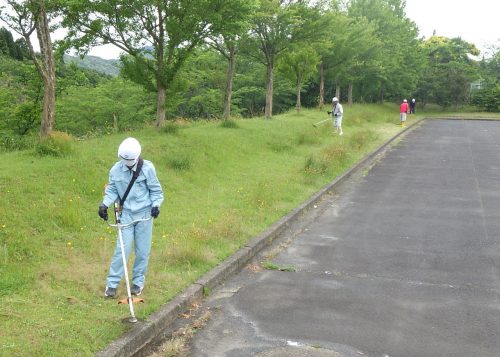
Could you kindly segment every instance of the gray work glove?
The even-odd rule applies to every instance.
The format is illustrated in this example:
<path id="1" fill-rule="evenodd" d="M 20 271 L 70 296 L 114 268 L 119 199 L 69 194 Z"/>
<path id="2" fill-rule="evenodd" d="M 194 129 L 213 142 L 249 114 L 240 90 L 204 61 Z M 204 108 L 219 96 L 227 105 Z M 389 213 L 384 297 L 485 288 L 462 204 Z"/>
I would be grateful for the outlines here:
<path id="1" fill-rule="evenodd" d="M 102 203 L 99 206 L 99 208 L 98 213 L 101 218 L 106 221 L 108 220 L 108 213 L 107 211 L 108 207 Z"/>

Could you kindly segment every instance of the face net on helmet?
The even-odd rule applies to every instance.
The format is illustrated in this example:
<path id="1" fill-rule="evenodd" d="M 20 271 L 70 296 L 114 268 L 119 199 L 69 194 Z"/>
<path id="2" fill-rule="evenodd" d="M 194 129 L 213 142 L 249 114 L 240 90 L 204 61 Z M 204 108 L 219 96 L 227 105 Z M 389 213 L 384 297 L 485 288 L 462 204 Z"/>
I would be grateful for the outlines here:
<path id="1" fill-rule="evenodd" d="M 137 161 L 140 155 L 141 151 L 141 147 L 139 142 L 134 138 L 126 138 L 120 145 L 118 149 L 118 156 L 126 166 L 134 166 Z"/>

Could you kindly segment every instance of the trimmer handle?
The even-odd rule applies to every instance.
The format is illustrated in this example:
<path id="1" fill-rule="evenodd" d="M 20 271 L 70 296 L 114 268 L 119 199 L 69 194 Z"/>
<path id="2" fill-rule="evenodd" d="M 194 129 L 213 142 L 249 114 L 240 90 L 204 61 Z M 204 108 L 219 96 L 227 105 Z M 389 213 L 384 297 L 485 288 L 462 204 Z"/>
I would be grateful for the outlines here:
<path id="1" fill-rule="evenodd" d="M 148 221 L 152 219 L 152 216 L 149 216 L 151 217 L 135 220 L 129 223 L 123 224 L 122 224 L 119 222 L 115 223 L 117 224 L 112 224 L 108 222 L 108 225 L 111 227 L 124 228 L 140 222 L 143 222 Z"/>
<path id="2" fill-rule="evenodd" d="M 117 201 L 115 201 L 114 204 L 114 213 L 116 225 L 120 223 L 121 213 L 121 207 L 119 202 Z"/>

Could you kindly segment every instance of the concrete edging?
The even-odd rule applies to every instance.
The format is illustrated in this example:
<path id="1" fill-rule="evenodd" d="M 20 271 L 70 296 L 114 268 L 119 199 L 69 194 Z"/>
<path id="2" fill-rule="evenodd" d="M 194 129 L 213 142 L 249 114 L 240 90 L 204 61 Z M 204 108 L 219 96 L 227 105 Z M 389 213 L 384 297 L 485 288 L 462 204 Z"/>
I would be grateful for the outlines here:
<path id="1" fill-rule="evenodd" d="M 434 120 L 453 120 L 472 121 L 500 121 L 500 118 L 487 117 L 481 118 L 475 118 L 457 117 L 430 117 L 425 119 Z"/>
<path id="2" fill-rule="evenodd" d="M 388 148 L 389 145 L 427 118 L 422 118 L 398 133 L 330 183 L 324 186 L 306 201 L 294 210 L 276 222 L 264 232 L 252 239 L 245 245 L 224 261 L 199 279 L 149 317 L 146 321 L 137 323 L 127 332 L 111 343 L 95 356 L 104 357 L 132 356 L 139 353 L 151 343 L 155 342 L 165 329 L 175 321 L 181 313 L 187 310 L 193 302 L 202 299 L 205 291 L 213 290 L 225 280 L 241 270 L 257 253 L 270 244 L 293 222 L 304 212 L 310 209 L 339 184 L 346 180 L 355 172 Z"/>

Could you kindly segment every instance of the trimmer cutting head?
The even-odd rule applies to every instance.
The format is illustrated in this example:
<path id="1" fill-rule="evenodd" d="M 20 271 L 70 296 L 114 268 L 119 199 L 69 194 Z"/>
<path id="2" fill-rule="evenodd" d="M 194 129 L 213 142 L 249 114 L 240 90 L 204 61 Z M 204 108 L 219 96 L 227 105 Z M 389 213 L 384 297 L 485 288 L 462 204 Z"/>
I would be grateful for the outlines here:
<path id="1" fill-rule="evenodd" d="M 135 303 L 144 303 L 144 299 L 140 298 L 132 298 L 132 302 Z M 118 301 L 118 304 L 129 304 L 129 300 L 128 298 L 124 298 L 124 299 Z"/>

